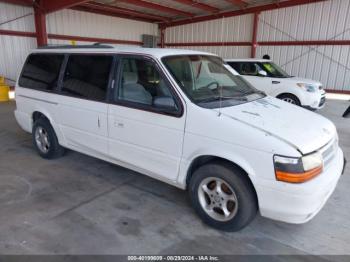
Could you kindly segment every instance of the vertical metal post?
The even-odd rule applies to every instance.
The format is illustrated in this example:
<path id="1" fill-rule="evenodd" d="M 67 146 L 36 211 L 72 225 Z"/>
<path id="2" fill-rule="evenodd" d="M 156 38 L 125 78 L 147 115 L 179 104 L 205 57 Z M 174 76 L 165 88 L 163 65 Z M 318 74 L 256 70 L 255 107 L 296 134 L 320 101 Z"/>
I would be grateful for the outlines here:
<path id="1" fill-rule="evenodd" d="M 34 15 L 36 32 L 37 44 L 39 46 L 47 45 L 48 41 L 47 37 L 46 24 L 46 15 L 42 7 L 41 2 L 43 1 L 39 1 L 38 0 L 37 5 L 34 6 Z"/>
<path id="2" fill-rule="evenodd" d="M 251 53 L 251 57 L 254 58 L 255 58 L 256 54 L 256 52 L 258 45 L 257 39 L 258 29 L 259 18 L 260 12 L 256 12 L 257 13 L 254 13 L 253 30 L 252 42 Z"/>
<path id="3" fill-rule="evenodd" d="M 160 29 L 160 46 L 161 48 L 165 48 L 165 33 L 166 27 L 162 26 Z"/>

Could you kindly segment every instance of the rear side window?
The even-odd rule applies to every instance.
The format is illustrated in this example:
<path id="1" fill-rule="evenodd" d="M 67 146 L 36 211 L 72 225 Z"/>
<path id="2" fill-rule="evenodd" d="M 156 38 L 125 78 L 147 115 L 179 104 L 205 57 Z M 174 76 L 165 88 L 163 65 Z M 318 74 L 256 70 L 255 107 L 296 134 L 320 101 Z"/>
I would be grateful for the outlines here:
<path id="1" fill-rule="evenodd" d="M 237 73 L 242 74 L 241 69 L 240 63 L 234 62 L 227 62 L 229 65 L 230 66 L 234 69 Z"/>
<path id="2" fill-rule="evenodd" d="M 19 80 L 19 86 L 34 89 L 49 91 L 53 90 L 57 87 L 59 75 L 61 67 L 64 57 L 64 55 L 46 54 L 31 54 L 28 58 L 24 66 L 21 76 Z"/>
<path id="3" fill-rule="evenodd" d="M 99 101 L 104 101 L 106 97 L 113 57 L 104 55 L 70 55 L 65 72 L 63 81 L 62 92 L 64 94 L 80 98 Z"/>

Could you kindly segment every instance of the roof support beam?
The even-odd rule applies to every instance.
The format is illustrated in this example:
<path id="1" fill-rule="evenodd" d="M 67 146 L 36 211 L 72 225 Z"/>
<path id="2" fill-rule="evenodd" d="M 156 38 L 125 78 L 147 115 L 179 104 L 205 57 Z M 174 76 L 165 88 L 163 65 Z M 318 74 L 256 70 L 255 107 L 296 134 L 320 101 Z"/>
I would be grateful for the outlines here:
<path id="1" fill-rule="evenodd" d="M 47 39 L 46 22 L 46 15 L 43 11 L 42 6 L 42 2 L 44 1 L 37 1 L 37 5 L 34 6 L 34 13 L 35 27 L 36 31 L 37 45 L 40 46 L 47 45 L 48 41 Z"/>
<path id="2" fill-rule="evenodd" d="M 188 24 L 206 21 L 218 19 L 226 17 L 230 17 L 237 16 L 259 12 L 278 9 L 281 8 L 291 7 L 294 6 L 314 3 L 326 1 L 327 0 L 290 0 L 286 1 L 280 2 L 277 6 L 276 3 L 263 5 L 261 6 L 249 7 L 244 9 L 224 12 L 219 13 L 205 16 L 196 17 L 189 19 L 184 19 L 172 22 L 164 25 L 165 26 L 169 27 Z"/>
<path id="3" fill-rule="evenodd" d="M 256 52 L 258 45 L 257 39 L 258 35 L 258 29 L 259 17 L 260 13 L 259 12 L 255 12 L 257 13 L 254 13 L 253 30 L 252 41 L 251 54 L 251 58 L 255 58 L 256 56 Z"/>
<path id="4" fill-rule="evenodd" d="M 42 6 L 45 11 L 45 13 L 49 13 L 57 11 L 64 9 L 70 8 L 78 5 L 90 1 L 88 0 L 62 0 L 58 1 L 44 0 L 42 4 Z"/>
<path id="5" fill-rule="evenodd" d="M 0 2 L 2 2 L 16 5 L 27 6 L 33 6 L 33 1 L 31 0 L 0 0 Z"/>
<path id="6" fill-rule="evenodd" d="M 178 15 L 189 17 L 193 17 L 195 15 L 192 13 L 165 6 L 149 2 L 142 0 L 118 0 L 118 2 L 122 2 L 136 6 L 137 6 L 154 10 L 168 13 Z"/>
<path id="7" fill-rule="evenodd" d="M 242 0 L 226 0 L 226 2 L 228 2 L 236 6 L 239 6 L 241 8 L 245 8 L 248 4 L 248 3 Z"/>
<path id="8" fill-rule="evenodd" d="M 90 3 L 85 3 L 75 7 L 71 8 L 72 9 L 80 11 L 84 11 L 94 13 L 110 16 L 126 18 L 131 19 L 139 20 L 147 22 L 165 22 L 170 21 L 170 19 L 166 17 L 155 15 L 143 13 L 133 10 L 112 6 L 102 4 L 93 2 L 88 2 Z"/>
<path id="9" fill-rule="evenodd" d="M 221 10 L 217 8 L 194 0 L 175 0 L 175 1 L 180 3 L 186 5 L 203 10 L 204 11 L 212 13 L 216 13 L 220 11 Z"/>

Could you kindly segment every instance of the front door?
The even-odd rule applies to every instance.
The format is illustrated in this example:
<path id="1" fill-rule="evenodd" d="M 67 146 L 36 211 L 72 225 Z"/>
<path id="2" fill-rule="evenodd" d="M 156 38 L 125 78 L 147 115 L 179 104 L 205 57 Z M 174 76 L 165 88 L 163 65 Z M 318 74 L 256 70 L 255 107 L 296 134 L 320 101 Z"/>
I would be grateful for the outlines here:
<path id="1" fill-rule="evenodd" d="M 165 76 L 157 63 L 152 59 L 141 56 L 121 56 L 119 63 L 115 87 L 112 95 L 108 113 L 109 147 L 110 156 L 114 159 L 128 164 L 150 175 L 175 181 L 177 177 L 182 154 L 183 140 L 185 124 L 185 115 L 181 100 Z"/>

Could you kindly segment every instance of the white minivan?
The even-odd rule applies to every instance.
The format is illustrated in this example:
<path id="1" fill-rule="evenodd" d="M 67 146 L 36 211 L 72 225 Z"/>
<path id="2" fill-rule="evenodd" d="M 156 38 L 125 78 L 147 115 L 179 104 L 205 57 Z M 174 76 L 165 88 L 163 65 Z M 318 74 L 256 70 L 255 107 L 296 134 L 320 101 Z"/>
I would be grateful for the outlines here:
<path id="1" fill-rule="evenodd" d="M 291 76 L 280 67 L 270 60 L 258 59 L 227 59 L 226 62 L 231 67 L 246 80 L 255 87 L 260 90 L 271 96 L 276 97 L 287 102 L 312 110 L 318 110 L 325 106 L 326 98 L 326 93 L 321 83 L 315 80 L 305 79 Z"/>
<path id="2" fill-rule="evenodd" d="M 28 56 L 16 86 L 16 120 L 25 131 L 32 133 L 33 143 L 40 156 L 49 159 L 61 156 L 67 148 L 126 167 L 188 191 L 194 208 L 203 221 L 211 226 L 221 230 L 236 231 L 248 225 L 259 211 L 262 216 L 291 223 L 304 223 L 316 215 L 333 192 L 342 173 L 345 163 L 342 151 L 339 146 L 336 128 L 330 121 L 321 116 L 268 96 L 252 87 L 239 76 L 235 76 L 226 68 L 222 59 L 212 54 L 187 50 L 132 48 L 97 45 L 83 47 L 49 47 L 35 50 Z"/>

